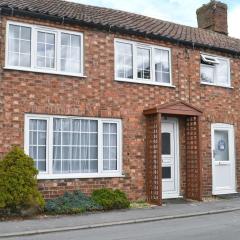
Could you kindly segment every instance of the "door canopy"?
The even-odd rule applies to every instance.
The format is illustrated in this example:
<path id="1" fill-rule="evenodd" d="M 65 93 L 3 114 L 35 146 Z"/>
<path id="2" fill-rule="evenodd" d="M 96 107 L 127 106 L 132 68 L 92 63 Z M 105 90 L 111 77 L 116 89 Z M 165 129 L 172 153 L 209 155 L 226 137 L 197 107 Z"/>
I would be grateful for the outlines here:
<path id="1" fill-rule="evenodd" d="M 179 101 L 172 103 L 168 103 L 148 109 L 144 110 L 144 115 L 148 115 L 160 113 L 161 114 L 179 115 L 188 116 L 198 116 L 202 115 L 202 111 L 198 108 L 190 104 L 183 101 Z"/>

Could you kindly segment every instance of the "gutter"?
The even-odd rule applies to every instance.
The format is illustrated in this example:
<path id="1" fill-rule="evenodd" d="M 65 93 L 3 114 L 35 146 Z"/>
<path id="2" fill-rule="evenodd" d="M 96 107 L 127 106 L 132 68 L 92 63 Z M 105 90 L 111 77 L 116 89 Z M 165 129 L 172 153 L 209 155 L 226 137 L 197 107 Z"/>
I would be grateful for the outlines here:
<path id="1" fill-rule="evenodd" d="M 240 56 L 240 52 L 234 50 L 212 46 L 207 44 L 203 44 L 190 41 L 177 39 L 162 35 L 157 35 L 155 34 L 138 31 L 131 29 L 127 29 L 123 27 L 121 27 L 113 26 L 109 24 L 105 24 L 95 23 L 93 22 L 69 18 L 64 16 L 65 17 L 60 17 L 56 15 L 44 14 L 45 13 L 34 12 L 27 10 L 22 10 L 17 8 L 13 8 L 8 6 L 4 6 L 0 8 L 2 12 L 2 15 L 13 16 L 21 16 L 41 19 L 44 20 L 49 20 L 55 22 L 63 23 L 69 24 L 80 25 L 88 27 L 97 28 L 97 29 L 115 33 L 129 34 L 138 36 L 147 37 L 153 39 L 159 40 L 166 41 L 176 44 L 182 44 L 189 47 L 194 48 L 202 48 L 209 49 L 222 52 L 229 54 Z"/>

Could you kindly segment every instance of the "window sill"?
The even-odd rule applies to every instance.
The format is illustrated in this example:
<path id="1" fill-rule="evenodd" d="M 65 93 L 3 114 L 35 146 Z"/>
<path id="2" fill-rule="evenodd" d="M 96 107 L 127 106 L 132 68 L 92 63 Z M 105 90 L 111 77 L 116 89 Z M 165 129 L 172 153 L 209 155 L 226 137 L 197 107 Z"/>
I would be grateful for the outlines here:
<path id="1" fill-rule="evenodd" d="M 49 70 L 33 69 L 18 67 L 5 66 L 4 69 L 9 70 L 21 71 L 28 72 L 40 73 L 47 74 L 59 75 L 68 76 L 84 78 L 88 77 L 82 74 L 67 73 L 63 72 L 58 72 Z"/>
<path id="2" fill-rule="evenodd" d="M 51 174 L 39 174 L 37 177 L 38 180 L 42 180 L 65 179 L 78 179 L 95 178 L 124 178 L 125 176 L 125 175 L 118 173 L 113 173 L 95 174 L 90 174 L 86 173 L 86 174 Z"/>
<path id="3" fill-rule="evenodd" d="M 200 82 L 201 85 L 205 85 L 209 86 L 218 87 L 232 89 L 235 87 L 223 85 L 219 85 L 212 83 L 208 83 Z"/>
<path id="4" fill-rule="evenodd" d="M 123 79 L 119 79 L 115 78 L 115 81 L 122 82 L 131 83 L 140 84 L 144 84 L 157 86 L 161 86 L 166 87 L 175 88 L 175 86 L 171 84 L 167 84 L 161 83 L 150 81 L 144 80 L 146 81 L 142 80 L 144 81 L 138 80 L 133 80 Z"/>

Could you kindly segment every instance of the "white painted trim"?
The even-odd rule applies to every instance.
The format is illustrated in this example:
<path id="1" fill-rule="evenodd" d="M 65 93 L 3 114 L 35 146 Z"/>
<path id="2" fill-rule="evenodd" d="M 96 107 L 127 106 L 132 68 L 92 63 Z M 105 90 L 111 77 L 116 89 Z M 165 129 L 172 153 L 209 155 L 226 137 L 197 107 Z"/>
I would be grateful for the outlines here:
<path id="1" fill-rule="evenodd" d="M 179 136 L 179 122 L 177 118 L 175 118 L 167 117 L 166 119 L 162 119 L 161 122 L 162 123 L 173 123 L 174 128 L 173 132 L 174 136 L 174 146 L 175 152 L 174 156 L 175 162 L 175 168 L 174 166 L 175 171 L 174 175 L 176 182 L 176 191 L 172 192 L 167 192 L 163 193 L 162 191 L 162 198 L 164 199 L 177 198 L 181 197 L 180 194 L 180 158 L 179 151 L 180 148 L 179 143 L 180 145 Z M 164 180 L 165 179 L 161 180 L 164 181 Z"/>
<path id="2" fill-rule="evenodd" d="M 236 150 L 235 141 L 235 137 L 234 126 L 229 124 L 221 123 L 213 123 L 211 126 L 211 147 L 212 167 L 212 193 L 213 195 L 226 194 L 231 194 L 236 193 L 236 159 L 235 148 Z M 216 190 L 215 188 L 216 184 L 214 180 L 215 169 L 214 166 L 215 163 L 214 154 L 215 147 L 214 146 L 215 141 L 214 136 L 214 131 L 216 130 L 224 130 L 228 131 L 229 145 L 229 158 L 232 159 L 232 173 L 234 177 L 234 184 L 232 189 L 229 189 L 223 188 L 220 190 Z M 219 165 L 222 165 L 229 164 L 229 162 L 227 163 L 224 161 L 219 161 Z"/>
<path id="3" fill-rule="evenodd" d="M 84 46 L 83 41 L 84 43 L 83 33 L 61 29 L 37 25 L 23 23 L 19 22 L 11 21 L 7 21 L 6 29 L 5 46 L 5 65 L 4 69 L 35 72 L 42 73 L 54 74 L 70 76 L 83 77 L 87 77 L 85 76 L 84 75 Z M 30 67 L 12 66 L 8 65 L 8 46 L 9 26 L 10 24 L 27 27 L 31 28 L 31 65 Z M 80 36 L 81 40 L 81 72 L 79 73 L 74 73 L 61 71 L 60 60 L 60 45 L 59 45 L 61 37 L 61 33 L 64 33 L 76 35 Z M 55 34 L 55 71 L 53 68 L 53 70 L 46 68 L 38 68 L 36 65 L 36 50 L 37 40 L 36 35 L 38 30 L 43 31 L 50 32 Z"/>
<path id="4" fill-rule="evenodd" d="M 38 175 L 38 179 L 52 179 L 75 178 L 88 178 L 119 177 L 125 177 L 122 173 L 122 122 L 120 119 L 100 118 L 81 117 L 71 116 L 48 115 L 36 114 L 25 114 L 24 133 L 24 149 L 26 154 L 29 154 L 29 119 L 43 119 L 47 121 L 47 147 L 46 160 L 47 168 L 46 172 L 40 172 Z M 52 166 L 53 154 L 52 150 L 53 144 L 53 118 L 62 118 L 81 119 L 94 120 L 98 121 L 98 173 L 76 173 L 58 174 L 54 174 L 52 170 Z M 113 170 L 109 171 L 103 170 L 103 154 L 102 150 L 103 146 L 103 131 L 102 127 L 104 123 L 117 123 L 117 170 Z"/>
<path id="5" fill-rule="evenodd" d="M 217 81 L 216 70 L 215 68 L 214 75 L 214 83 L 208 83 L 201 81 L 201 75 L 200 78 L 200 83 L 206 85 L 216 86 L 217 88 L 217 86 L 227 88 L 232 88 L 231 79 L 231 64 L 230 59 L 225 57 L 219 56 L 212 54 L 202 53 L 201 51 L 201 56 L 205 56 L 214 58 L 218 61 L 219 60 L 223 60 L 228 62 L 228 84 L 219 84 Z M 200 69 L 202 64 L 200 62 Z M 200 71 L 201 73 L 201 68 Z"/>
<path id="6" fill-rule="evenodd" d="M 114 40 L 114 77 L 115 81 L 120 81 L 125 82 L 136 83 L 152 85 L 162 86 L 171 87 L 176 87 L 172 85 L 172 58 L 171 49 L 169 48 L 156 45 L 154 45 L 138 42 L 127 40 L 116 38 Z M 133 79 L 121 78 L 117 77 L 117 70 L 116 72 L 117 66 L 117 56 L 116 52 L 117 52 L 116 44 L 117 42 L 130 44 L 132 45 L 133 57 Z M 170 83 L 164 83 L 156 82 L 155 79 L 155 74 L 154 67 L 155 69 L 154 62 L 154 49 L 165 50 L 169 52 L 169 65 Z M 151 67 L 150 78 L 149 80 L 139 79 L 137 76 L 137 60 L 136 62 L 137 57 L 136 52 L 138 47 L 150 49 L 150 65 Z"/>
<path id="7" fill-rule="evenodd" d="M 201 82 L 201 85 L 206 85 L 215 87 L 219 87 L 231 89 L 233 89 L 235 88 L 231 86 L 221 85 L 216 84 L 212 83 L 209 83 Z"/>

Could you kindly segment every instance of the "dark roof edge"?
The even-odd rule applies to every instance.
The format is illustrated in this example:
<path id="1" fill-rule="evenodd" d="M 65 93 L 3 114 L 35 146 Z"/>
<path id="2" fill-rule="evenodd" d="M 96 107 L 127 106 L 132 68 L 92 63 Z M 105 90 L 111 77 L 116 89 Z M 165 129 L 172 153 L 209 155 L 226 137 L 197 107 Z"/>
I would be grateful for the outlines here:
<path id="1" fill-rule="evenodd" d="M 183 40 L 179 40 L 174 38 L 166 37 L 168 36 L 157 35 L 149 33 L 144 32 L 136 31 L 132 29 L 127 29 L 123 27 L 118 27 L 107 24 L 106 25 L 74 19 L 66 17 L 61 17 L 53 15 L 40 13 L 27 10 L 21 10 L 16 8 L 12 8 L 7 6 L 6 7 L 2 6 L 4 7 L 0 7 L 0 12 L 4 15 L 12 16 L 16 15 L 21 16 L 31 17 L 40 19 L 53 21 L 62 23 L 75 24 L 80 24 L 87 27 L 92 27 L 111 32 L 118 32 L 124 34 L 129 34 L 146 37 L 153 39 L 166 41 L 177 44 L 182 44 L 189 47 L 196 48 L 204 48 L 222 52 L 234 55 L 239 55 L 240 57 L 240 52 L 238 51 L 232 50 L 230 49 L 217 47 L 205 44 L 196 43 L 191 41 Z"/>

